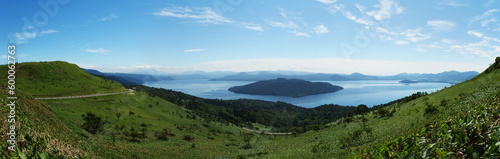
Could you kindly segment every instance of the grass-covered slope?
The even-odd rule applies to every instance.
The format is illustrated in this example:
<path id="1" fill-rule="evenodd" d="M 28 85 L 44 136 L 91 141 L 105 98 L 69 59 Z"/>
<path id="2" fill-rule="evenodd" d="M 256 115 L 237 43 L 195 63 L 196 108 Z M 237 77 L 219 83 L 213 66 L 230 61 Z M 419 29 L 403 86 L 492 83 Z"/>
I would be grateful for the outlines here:
<path id="1" fill-rule="evenodd" d="M 469 81 L 462 83 L 456 87 L 470 87 L 478 89 L 469 95 L 468 92 L 461 92 L 462 100 L 452 105 L 447 105 L 439 110 L 441 111 L 428 122 L 421 129 L 406 136 L 402 136 L 390 142 L 378 149 L 374 149 L 375 153 L 364 153 L 357 156 L 372 157 L 378 156 L 386 158 L 406 158 L 410 157 L 425 158 L 500 158 L 500 58 L 496 58 L 495 62 L 481 74 Z"/>
<path id="2" fill-rule="evenodd" d="M 17 89 L 23 90 L 36 97 L 61 96 L 82 95 L 99 93 L 120 92 L 127 91 L 124 87 L 117 82 L 92 75 L 88 73 L 74 64 L 60 61 L 55 61 L 53 62 L 34 62 L 20 63 L 16 65 L 16 85 Z M 7 84 L 7 73 L 8 69 L 6 65 L 2 65 L 0 68 L 0 72 L 2 72 L 2 76 L 0 76 L 0 82 Z"/>
<path id="3" fill-rule="evenodd" d="M 2 87 L 0 91 L 0 102 L 2 105 L 0 108 L 1 119 L 0 130 L 3 133 L 0 136 L 0 158 L 14 158 L 16 157 L 37 158 L 44 156 L 49 157 L 62 157 L 66 158 L 81 157 L 90 157 L 95 156 L 84 149 L 87 148 L 78 143 L 79 138 L 62 122 L 55 116 L 47 105 L 34 99 L 31 95 L 21 91 L 17 91 L 17 97 L 15 109 L 15 122 L 10 123 L 6 122 L 11 111 L 10 107 L 5 106 L 12 101 L 7 99 L 8 95 L 6 89 Z M 12 152 L 7 148 L 12 145 L 7 141 L 10 137 L 5 134 L 10 131 L 10 126 L 13 124 L 15 128 L 17 142 L 16 145 L 16 152 Z"/>

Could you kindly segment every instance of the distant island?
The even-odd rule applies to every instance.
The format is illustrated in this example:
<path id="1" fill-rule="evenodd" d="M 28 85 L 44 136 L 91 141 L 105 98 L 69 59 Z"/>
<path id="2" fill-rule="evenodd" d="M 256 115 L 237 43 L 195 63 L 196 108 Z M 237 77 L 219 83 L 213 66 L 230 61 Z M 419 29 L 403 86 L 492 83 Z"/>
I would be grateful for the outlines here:
<path id="1" fill-rule="evenodd" d="M 295 98 L 312 95 L 335 92 L 343 89 L 342 87 L 328 83 L 324 82 L 312 82 L 304 80 L 298 79 L 292 79 L 279 78 L 271 80 L 264 80 L 241 86 L 236 86 L 229 88 L 229 91 L 237 93 L 259 95 L 269 95 L 284 96 L 297 97 Z"/>
<path id="2" fill-rule="evenodd" d="M 418 81 L 408 80 L 403 80 L 399 81 L 399 83 L 408 84 L 414 83 L 418 83 Z"/>

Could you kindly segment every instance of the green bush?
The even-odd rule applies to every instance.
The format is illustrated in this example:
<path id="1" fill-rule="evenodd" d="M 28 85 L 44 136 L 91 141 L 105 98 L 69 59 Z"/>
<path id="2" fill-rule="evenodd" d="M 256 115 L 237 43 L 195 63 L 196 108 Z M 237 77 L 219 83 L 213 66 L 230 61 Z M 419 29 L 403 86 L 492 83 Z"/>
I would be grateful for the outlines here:
<path id="1" fill-rule="evenodd" d="M 84 121 L 85 121 L 82 127 L 84 129 L 88 132 L 92 134 L 95 134 L 102 131 L 103 129 L 104 122 L 103 122 L 102 118 L 93 113 L 89 112 L 85 113 L 87 114 L 82 115 Z"/>

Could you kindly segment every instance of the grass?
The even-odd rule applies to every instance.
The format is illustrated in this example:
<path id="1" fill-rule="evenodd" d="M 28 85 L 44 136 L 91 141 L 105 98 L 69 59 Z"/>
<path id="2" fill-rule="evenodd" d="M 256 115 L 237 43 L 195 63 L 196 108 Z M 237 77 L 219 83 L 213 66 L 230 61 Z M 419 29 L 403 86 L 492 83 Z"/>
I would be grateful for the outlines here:
<path id="1" fill-rule="evenodd" d="M 82 137 L 88 138 L 87 142 L 97 141 L 101 145 L 107 148 L 100 150 L 96 150 L 100 157 L 129 157 L 140 156 L 150 158 L 162 158 L 167 156 L 170 158 L 206 158 L 214 158 L 218 156 L 231 156 L 239 150 L 239 146 L 243 142 L 239 132 L 244 132 L 241 128 L 217 122 L 212 122 L 208 123 L 199 117 L 192 119 L 193 114 L 182 107 L 173 104 L 157 97 L 152 97 L 142 92 L 135 92 L 126 94 L 107 96 L 87 98 L 56 100 L 47 100 L 45 101 L 52 109 L 61 121 L 65 122 L 70 129 L 77 134 L 81 134 Z M 96 135 L 89 134 L 80 127 L 84 122 L 81 115 L 87 112 L 92 112 L 96 114 L 109 122 L 105 127 L 103 132 Z M 136 130 L 147 129 L 147 138 L 142 139 L 138 142 L 132 142 L 122 133 L 132 128 Z M 159 132 L 165 129 L 169 129 L 174 136 L 169 137 L 167 141 L 161 141 L 156 139 L 154 132 Z M 186 141 L 182 138 L 185 134 L 194 137 L 194 141 Z M 116 130 L 116 126 L 120 127 L 121 125 L 125 126 L 125 131 Z M 118 133 L 113 142 L 112 133 Z M 194 143 L 195 148 L 191 148 Z M 225 146 L 227 145 L 237 145 L 235 146 Z M 157 147 L 163 147 L 159 150 Z M 228 147 L 232 149 L 225 149 Z"/>
<path id="2" fill-rule="evenodd" d="M 78 142 L 80 138 L 74 134 L 71 130 L 52 113 L 47 105 L 34 99 L 32 96 L 22 91 L 18 91 L 16 95 L 18 98 L 16 101 L 15 114 L 16 116 L 15 127 L 17 143 L 16 146 L 17 150 L 14 154 L 7 150 L 7 146 L 11 146 L 7 141 L 7 135 L 1 135 L 0 138 L 1 143 L 0 147 L 3 151 L 0 151 L 0 156 L 9 158 L 17 156 L 17 157 L 24 156 L 28 158 L 38 157 L 41 155 L 49 157 L 91 157 L 95 155 L 91 152 L 85 150 L 88 148 Z M 10 102 L 10 100 L 6 100 L 8 95 L 6 89 L 2 88 L 0 91 L 0 102 L 2 105 L 0 109 L 2 116 L 0 117 L 2 121 L 6 121 L 7 115 L 11 110 L 5 105 Z M 8 132 L 10 123 L 2 122 L 0 129 L 1 132 Z"/>
<path id="3" fill-rule="evenodd" d="M 80 68 L 76 65 L 60 61 L 55 61 L 53 62 L 34 62 L 20 63 L 16 65 L 16 75 L 16 85 L 17 89 L 23 90 L 36 97 L 50 97 L 94 94 L 99 93 L 122 92 L 127 91 L 122 85 L 117 82 L 92 75 Z M 5 64 L 0 67 L 0 72 L 4 72 L 5 75 L 0 76 L 0 82 L 7 83 L 7 72 L 8 68 Z"/>

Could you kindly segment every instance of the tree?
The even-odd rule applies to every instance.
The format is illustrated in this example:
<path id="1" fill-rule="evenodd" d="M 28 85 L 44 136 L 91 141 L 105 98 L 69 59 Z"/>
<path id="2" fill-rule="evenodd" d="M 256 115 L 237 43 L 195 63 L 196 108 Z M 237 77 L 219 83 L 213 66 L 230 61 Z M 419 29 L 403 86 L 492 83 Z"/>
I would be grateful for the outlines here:
<path id="1" fill-rule="evenodd" d="M 85 122 L 84 123 L 82 126 L 82 128 L 86 130 L 88 132 L 92 134 L 95 134 L 102 131 L 103 129 L 104 121 L 103 123 L 102 118 L 91 112 L 87 112 L 86 114 L 82 115 L 83 118 Z"/>
<path id="2" fill-rule="evenodd" d="M 363 118 L 365 114 L 369 112 L 369 108 L 365 105 L 364 104 L 360 104 L 360 106 L 359 104 L 355 110 L 356 114 L 359 114 L 363 116 Z"/>

